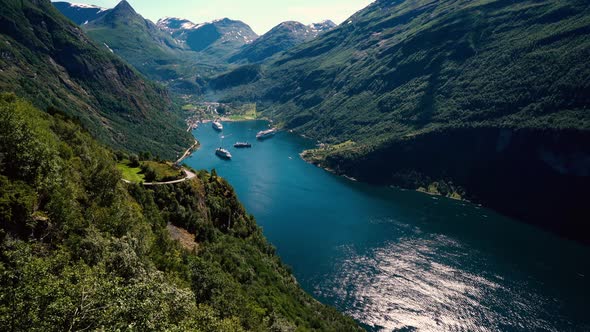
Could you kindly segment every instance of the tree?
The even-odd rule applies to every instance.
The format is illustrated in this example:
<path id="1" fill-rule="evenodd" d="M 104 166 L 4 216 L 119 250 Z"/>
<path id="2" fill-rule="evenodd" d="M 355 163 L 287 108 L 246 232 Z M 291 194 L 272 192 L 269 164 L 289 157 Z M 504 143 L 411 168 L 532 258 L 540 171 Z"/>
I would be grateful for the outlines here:
<path id="1" fill-rule="evenodd" d="M 133 154 L 129 156 L 130 164 L 131 167 L 139 167 L 140 165 L 140 161 L 138 156 L 134 154 Z"/>
<path id="2" fill-rule="evenodd" d="M 143 166 L 144 178 L 146 182 L 152 182 L 156 180 L 157 179 L 157 175 L 155 170 L 149 166 L 145 166 L 144 168 Z"/>

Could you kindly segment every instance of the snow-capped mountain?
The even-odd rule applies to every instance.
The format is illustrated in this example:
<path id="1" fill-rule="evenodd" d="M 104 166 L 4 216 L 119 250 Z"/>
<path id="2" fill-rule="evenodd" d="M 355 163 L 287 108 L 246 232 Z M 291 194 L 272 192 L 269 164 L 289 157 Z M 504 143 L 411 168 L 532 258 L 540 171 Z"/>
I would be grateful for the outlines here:
<path id="1" fill-rule="evenodd" d="M 307 25 L 294 21 L 289 21 L 281 23 L 259 38 L 250 44 L 243 47 L 241 51 L 230 58 L 230 62 L 260 62 L 272 56 L 277 53 L 284 51 L 302 43 L 314 39 L 319 35 L 336 27 L 336 24 L 329 20 L 321 22 Z"/>
<path id="2" fill-rule="evenodd" d="M 174 38 L 187 45 L 191 49 L 198 52 L 206 51 L 210 55 L 226 58 L 238 51 L 243 46 L 251 43 L 259 37 L 248 25 L 243 22 L 226 18 L 205 23 L 197 24 L 185 19 L 179 18 L 167 17 L 158 21 L 157 26 L 161 29 L 171 34 Z"/>
<path id="3" fill-rule="evenodd" d="M 329 20 L 327 20 L 317 23 L 313 23 L 307 26 L 312 31 L 316 32 L 319 34 L 333 29 L 337 26 L 333 21 Z"/>
<path id="4" fill-rule="evenodd" d="M 173 17 L 166 17 L 157 21 L 157 25 L 159 28 L 172 34 L 180 30 L 189 30 L 197 28 L 199 25 L 196 24 L 186 19 L 179 18 Z"/>
<path id="5" fill-rule="evenodd" d="M 53 5 L 63 14 L 79 25 L 82 25 L 91 21 L 95 20 L 99 18 L 105 14 L 110 10 L 105 8 L 93 5 L 81 4 L 65 2 L 53 2 Z"/>

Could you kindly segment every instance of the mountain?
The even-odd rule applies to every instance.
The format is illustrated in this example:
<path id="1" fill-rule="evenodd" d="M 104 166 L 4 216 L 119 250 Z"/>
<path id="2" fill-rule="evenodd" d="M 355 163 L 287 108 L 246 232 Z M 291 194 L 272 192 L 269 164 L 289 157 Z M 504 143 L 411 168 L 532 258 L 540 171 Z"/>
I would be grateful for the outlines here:
<path id="1" fill-rule="evenodd" d="M 166 18 L 158 21 L 157 24 L 162 30 L 167 31 L 177 40 L 183 43 L 190 49 L 207 57 L 206 61 L 210 61 L 214 63 L 228 58 L 240 50 L 240 48 L 256 40 L 258 36 L 248 25 L 240 21 L 233 20 L 226 18 L 207 23 L 195 24 L 187 20 L 178 18 Z"/>
<path id="2" fill-rule="evenodd" d="M 168 34 L 160 30 L 154 23 L 145 19 L 135 11 L 127 1 L 121 1 L 118 5 L 104 15 L 95 20 L 83 25 L 83 29 L 96 41 L 106 44 L 116 54 L 120 56 L 150 78 L 162 81 L 180 78 L 184 76 L 191 76 L 188 61 L 195 56 L 187 53 L 182 44 L 175 40 Z"/>
<path id="3" fill-rule="evenodd" d="M 583 198 L 590 181 L 590 67 L 587 60 L 590 53 L 590 2 L 581 0 L 567 1 L 544 0 L 510 1 L 501 0 L 481 1 L 444 0 L 440 1 L 408 1 L 378 0 L 331 31 L 291 49 L 259 70 L 264 76 L 245 85 L 224 84 L 225 91 L 215 91 L 217 95 L 224 94 L 223 101 L 257 101 L 262 112 L 287 127 L 326 143 L 324 147 L 305 153 L 306 158 L 336 172 L 370 182 L 394 185 L 477 201 L 504 213 L 582 240 L 590 211 Z"/>
<path id="4" fill-rule="evenodd" d="M 50 115 L 11 94 L 0 94 L 0 272 L 0 324 L 4 331 L 79 331 L 83 330 L 196 331 L 361 331 L 353 320 L 320 303 L 303 291 L 267 241 L 252 216 L 247 213 L 229 184 L 213 172 L 200 171 L 195 178 L 180 184 L 150 187 L 122 182 L 116 159 L 130 157 L 120 152 L 116 154 L 97 142 L 73 120 L 57 110 Z"/>
<path id="5" fill-rule="evenodd" d="M 314 39 L 319 35 L 337 26 L 331 21 L 328 20 L 320 23 L 311 24 L 307 26 L 301 23 L 293 21 L 284 22 L 278 25 L 265 34 L 246 46 L 238 53 L 232 56 L 229 60 L 231 62 L 245 61 L 250 62 L 260 62 L 278 53 L 289 49 L 304 42 Z"/>
<path id="6" fill-rule="evenodd" d="M 82 25 L 89 22 L 99 18 L 109 10 L 98 6 L 82 4 L 77 4 L 66 2 L 53 2 L 53 4 L 59 11 L 78 25 Z"/>
<path id="7" fill-rule="evenodd" d="M 200 77 L 213 76 L 228 69 L 228 65 L 225 60 L 244 45 L 258 36 L 243 22 L 226 19 L 197 25 L 187 20 L 172 18 L 160 19 L 157 25 L 139 15 L 128 2 L 123 0 L 115 8 L 107 10 L 98 18 L 82 25 L 89 36 L 99 43 L 107 45 L 110 49 L 148 77 L 163 83 L 176 92 L 194 94 L 202 93 L 202 85 L 198 83 Z M 66 15 L 71 15 L 69 11 L 62 11 Z M 69 18 L 75 21 L 75 16 Z"/>
<path id="8" fill-rule="evenodd" d="M 78 118 L 91 133 L 101 141 L 117 148 L 129 151 L 150 151 L 155 154 L 172 157 L 187 147 L 193 139 L 182 128 L 182 120 L 172 109 L 168 92 L 161 87 L 147 80 L 108 50 L 107 46 L 95 43 L 78 27 L 56 10 L 49 0 L 3 0 L 0 9 L 0 91 L 12 91 L 29 100 L 42 109 L 58 108 Z"/>
<path id="9" fill-rule="evenodd" d="M 317 23 L 313 23 L 309 25 L 308 26 L 312 33 L 315 34 L 315 37 L 324 32 L 326 32 L 333 29 L 337 26 L 333 21 L 329 20 L 324 20 L 324 21 Z"/>

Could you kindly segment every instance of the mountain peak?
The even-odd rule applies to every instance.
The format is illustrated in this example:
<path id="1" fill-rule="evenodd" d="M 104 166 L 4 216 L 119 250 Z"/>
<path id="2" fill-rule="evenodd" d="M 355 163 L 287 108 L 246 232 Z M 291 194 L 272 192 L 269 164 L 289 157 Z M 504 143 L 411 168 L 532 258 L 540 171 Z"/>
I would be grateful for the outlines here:
<path id="1" fill-rule="evenodd" d="M 160 29 L 167 31 L 172 33 L 180 29 L 188 30 L 198 28 L 198 25 L 186 19 L 177 17 L 164 17 L 166 18 L 159 19 L 156 24 Z"/>
<path id="2" fill-rule="evenodd" d="M 125 0 L 121 0 L 113 9 L 113 11 L 122 12 L 127 12 L 131 14 L 137 14 L 133 7 Z"/>
<path id="3" fill-rule="evenodd" d="M 63 2 L 59 1 L 57 2 L 52 2 L 55 8 L 56 8 L 63 14 L 78 25 L 83 25 L 101 17 L 110 11 L 110 9 L 92 5 L 75 3 Z"/>
<path id="4" fill-rule="evenodd" d="M 333 21 L 329 20 L 324 20 L 324 21 L 317 23 L 313 23 L 308 26 L 310 28 L 313 30 L 316 30 L 320 32 L 324 32 L 332 29 L 336 27 L 337 26 Z"/>

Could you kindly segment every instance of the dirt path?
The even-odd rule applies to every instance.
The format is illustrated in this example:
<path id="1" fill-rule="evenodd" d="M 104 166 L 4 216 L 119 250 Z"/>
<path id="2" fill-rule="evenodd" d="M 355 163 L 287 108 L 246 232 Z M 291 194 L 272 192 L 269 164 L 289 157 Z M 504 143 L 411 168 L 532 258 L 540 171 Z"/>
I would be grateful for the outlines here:
<path id="1" fill-rule="evenodd" d="M 196 140 L 195 140 L 193 145 L 187 149 L 184 153 L 176 162 L 177 165 L 181 165 L 179 164 L 192 153 L 197 146 L 198 148 L 199 142 Z"/>
<path id="2" fill-rule="evenodd" d="M 164 182 L 144 182 L 143 185 L 146 186 L 166 185 L 171 184 L 181 183 L 192 179 L 196 177 L 196 174 L 184 168 L 182 169 L 186 176 L 184 178 L 176 180 Z"/>

